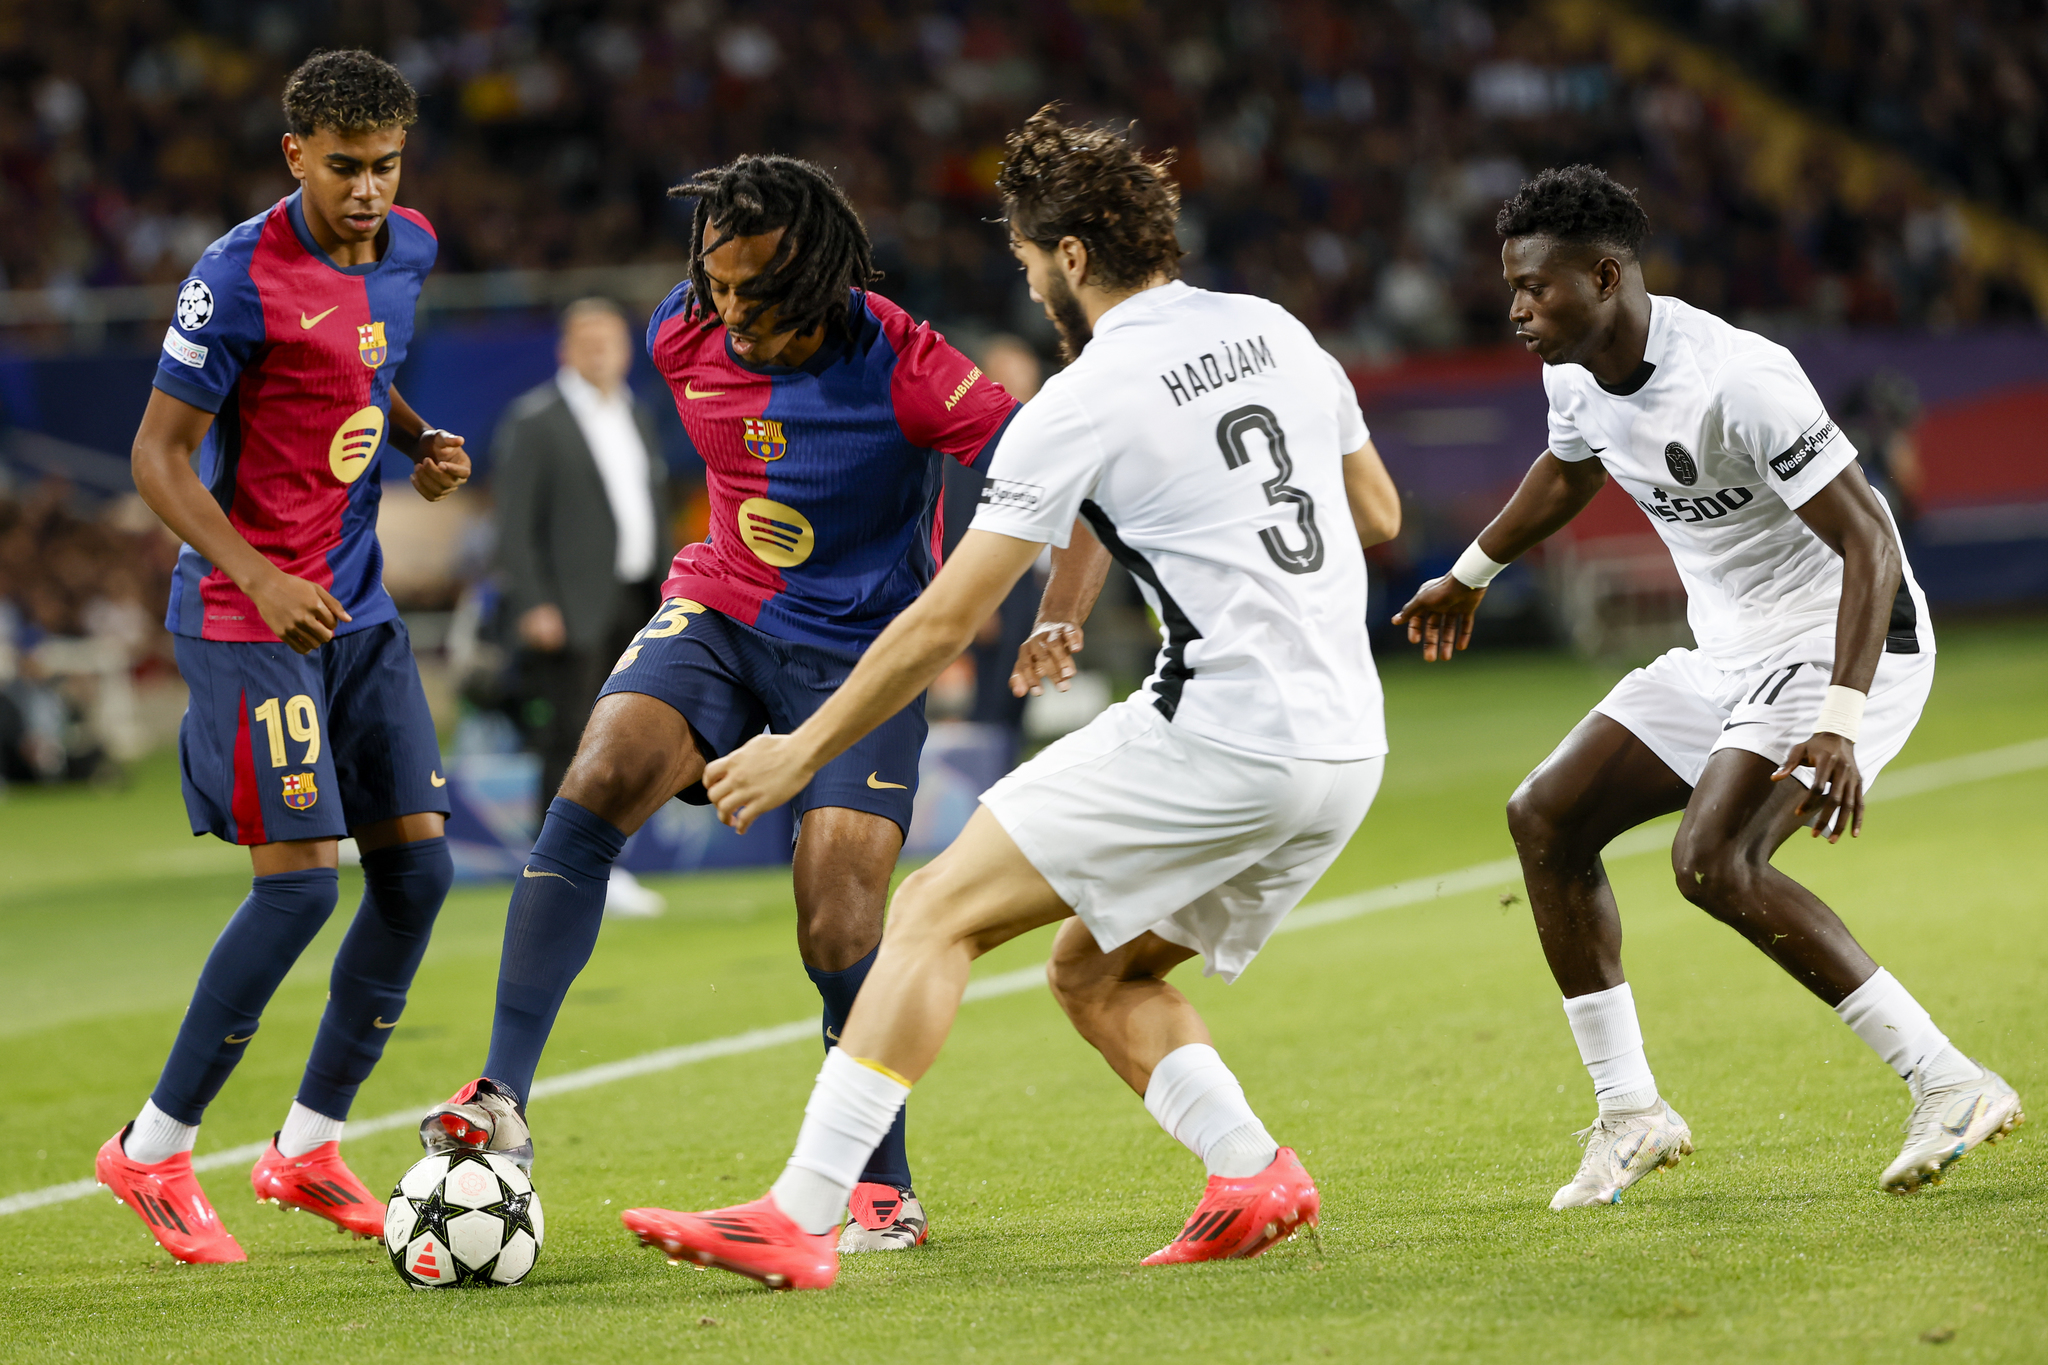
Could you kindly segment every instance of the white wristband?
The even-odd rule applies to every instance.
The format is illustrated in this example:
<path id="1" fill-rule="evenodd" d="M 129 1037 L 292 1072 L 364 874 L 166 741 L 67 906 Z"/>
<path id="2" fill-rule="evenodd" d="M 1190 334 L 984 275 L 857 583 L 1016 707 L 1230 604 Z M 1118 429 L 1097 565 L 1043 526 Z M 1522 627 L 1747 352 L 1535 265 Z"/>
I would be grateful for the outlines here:
<path id="1" fill-rule="evenodd" d="M 1837 685 L 1829 685 L 1815 727 L 1815 733 L 1827 732 L 1837 734 L 1853 743 L 1857 740 L 1867 699 L 1864 692 Z"/>
<path id="2" fill-rule="evenodd" d="M 442 429 L 427 427 L 421 430 L 415 438 L 415 450 L 420 449 L 429 438 L 436 435 L 449 434 Z"/>
<path id="3" fill-rule="evenodd" d="M 1484 554 L 1476 539 L 1459 557 L 1450 570 L 1450 575 L 1469 588 L 1484 589 L 1508 565 L 1493 560 Z"/>

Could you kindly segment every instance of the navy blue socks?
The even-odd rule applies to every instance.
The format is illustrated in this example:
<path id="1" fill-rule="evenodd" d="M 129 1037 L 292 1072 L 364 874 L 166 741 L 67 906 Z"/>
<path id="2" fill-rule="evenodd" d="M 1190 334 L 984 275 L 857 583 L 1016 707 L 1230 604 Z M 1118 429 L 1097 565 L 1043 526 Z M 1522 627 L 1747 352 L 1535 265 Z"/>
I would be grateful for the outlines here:
<path id="1" fill-rule="evenodd" d="M 564 996 L 592 953 L 601 925 L 610 871 L 628 837 L 615 826 L 566 798 L 557 797 L 550 804 L 540 833 L 511 898 L 504 939 L 491 1044 L 483 1075 L 512 1089 L 523 1104 L 530 1097 L 535 1071 Z"/>
<path id="2" fill-rule="evenodd" d="M 823 1037 L 827 1052 L 837 1044 L 856 997 L 878 955 L 879 946 L 850 966 L 837 972 L 820 971 L 806 965 L 805 970 L 823 1000 Z M 874 1150 L 859 1178 L 860 1183 L 881 1183 L 909 1192 L 912 1187 L 906 1144 L 906 1105 L 897 1110 L 893 1124 Z"/>
<path id="3" fill-rule="evenodd" d="M 452 882 L 453 864 L 445 837 L 434 838 L 363 852 L 364 897 L 336 956 L 331 973 L 329 997 L 297 1099 L 302 1105 L 332 1119 L 346 1119 L 358 1087 L 370 1074 L 404 1008 L 408 990 L 428 943 L 430 932 Z"/>
<path id="4" fill-rule="evenodd" d="M 261 1014 L 284 977 L 330 916 L 338 899 L 338 873 L 331 867 L 254 877 L 251 891 L 218 938 L 205 964 L 171 1052 L 151 1097 L 156 1107 L 180 1123 L 196 1125 L 244 1053 L 247 1042 L 256 1034 Z"/>

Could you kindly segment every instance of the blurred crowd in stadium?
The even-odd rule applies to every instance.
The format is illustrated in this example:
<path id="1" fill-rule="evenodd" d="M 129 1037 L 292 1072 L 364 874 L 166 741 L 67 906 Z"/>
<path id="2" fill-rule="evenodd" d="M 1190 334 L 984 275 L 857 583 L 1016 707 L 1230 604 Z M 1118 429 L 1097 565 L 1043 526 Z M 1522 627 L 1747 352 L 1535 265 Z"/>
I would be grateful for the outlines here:
<path id="1" fill-rule="evenodd" d="M 727 6 L 716 0 L 615 0 L 606 4 L 470 0 L 366 6 L 238 0 L 98 0 L 0 20 L 0 170 L 11 212 L 0 216 L 0 265 L 13 288 L 176 279 L 210 238 L 290 188 L 276 153 L 281 77 L 312 44 L 365 43 L 392 56 L 425 97 L 405 196 L 438 224 L 444 269 L 470 271 L 675 258 L 682 219 L 663 192 L 692 169 L 766 146 L 813 156 L 837 170 L 877 233 L 892 295 L 920 314 L 1014 326 L 1017 273 L 985 220 L 1003 133 L 1040 101 L 1057 96 L 1084 114 L 1136 119 L 1146 143 L 1179 148 L 1195 281 L 1274 296 L 1326 333 L 1371 350 L 1452 345 L 1504 336 L 1491 216 L 1530 168 L 1589 158 L 1643 189 L 1658 230 L 1650 282 L 1711 309 L 1849 323 L 1952 322 L 2033 311 L 2012 281 L 1962 266 L 1957 227 L 1941 204 L 1902 185 L 1863 215 L 1844 206 L 1829 165 L 1812 166 L 1806 203 L 1762 203 L 1738 173 L 1746 146 L 1711 100 L 1655 73 L 1634 84 L 1618 77 L 1598 42 L 1575 48 L 1529 4 L 1446 0 L 1186 0 L 1169 8 L 1124 0 L 1005 4 Z M 1684 0 L 1805 94 L 2015 210 L 2048 213 L 2040 198 L 2042 62 L 2039 9 L 2016 0 Z"/>
<path id="2" fill-rule="evenodd" d="M 1551 0 L 1118 0 L 740 5 L 719 0 L 293 0 L 92 0 L 42 9 L 0 8 L 0 290 L 58 290 L 176 282 L 213 237 L 291 189 L 277 149 L 282 78 L 313 46 L 365 45 L 392 57 L 423 95 L 401 197 L 436 223 L 445 272 L 682 262 L 687 215 L 664 192 L 692 171 L 753 149 L 792 151 L 832 167 L 872 227 L 887 295 L 966 340 L 1014 331 L 1050 354 L 1050 334 L 989 217 L 1003 134 L 1047 98 L 1085 117 L 1135 121 L 1147 146 L 1177 148 L 1190 281 L 1275 298 L 1311 324 L 1336 354 L 1367 363 L 1507 340 L 1493 213 L 1529 172 L 1587 159 L 1639 188 L 1656 230 L 1644 263 L 1649 285 L 1775 335 L 1863 327 L 1947 328 L 2038 319 L 2019 264 L 1972 250 L 1955 191 L 2035 225 L 2048 225 L 2048 11 L 2036 0 L 1640 0 L 1632 8 L 1708 45 L 1783 98 L 1910 159 L 1850 190 L 1850 166 L 1811 152 L 1777 193 L 1758 188 L 1756 136 L 1722 92 L 1659 62 L 1621 61 L 1603 23 L 1563 25 Z M 37 640 L 105 636 L 159 612 L 169 560 L 146 512 L 126 502 L 88 521 L 62 492 L 0 495 L 0 685 L 30 688 Z"/>

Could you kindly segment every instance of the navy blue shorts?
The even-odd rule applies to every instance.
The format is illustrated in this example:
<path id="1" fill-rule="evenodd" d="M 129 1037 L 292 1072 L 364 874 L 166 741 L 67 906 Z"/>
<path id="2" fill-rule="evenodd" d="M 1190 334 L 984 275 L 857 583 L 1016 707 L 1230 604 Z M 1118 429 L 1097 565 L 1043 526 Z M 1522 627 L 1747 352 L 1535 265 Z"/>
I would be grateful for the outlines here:
<path id="1" fill-rule="evenodd" d="M 694 602 L 676 598 L 667 601 L 624 653 L 599 694 L 644 693 L 672 706 L 685 718 L 706 761 L 728 754 L 765 729 L 787 734 L 808 719 L 845 680 L 859 660 L 858 652 L 777 639 Z M 844 807 L 886 817 L 908 832 L 927 726 L 922 695 L 820 770 L 792 804 L 795 816 L 820 807 Z M 709 804 L 701 782 L 678 794 L 689 804 Z"/>
<path id="2" fill-rule="evenodd" d="M 192 830 L 242 845 L 343 836 L 352 828 L 413 813 L 447 813 L 450 809 L 435 731 L 404 624 L 395 620 L 339 636 L 306 656 L 279 642 L 230 642 L 175 636 L 176 663 L 191 693 L 180 731 L 182 783 Z"/>

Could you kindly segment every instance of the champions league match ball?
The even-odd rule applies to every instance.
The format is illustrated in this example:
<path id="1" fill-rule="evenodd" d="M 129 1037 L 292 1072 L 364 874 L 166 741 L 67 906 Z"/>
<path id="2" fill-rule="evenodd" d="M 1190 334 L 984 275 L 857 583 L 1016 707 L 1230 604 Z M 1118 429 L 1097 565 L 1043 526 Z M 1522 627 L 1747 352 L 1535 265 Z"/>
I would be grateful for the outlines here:
<path id="1" fill-rule="evenodd" d="M 398 1277 L 412 1288 L 496 1287 L 517 1285 L 535 1265 L 544 1237 L 542 1205 L 527 1176 L 515 1163 L 498 1154 L 462 1152 L 425 1157 L 402 1176 L 387 1206 L 384 1243 Z"/>

